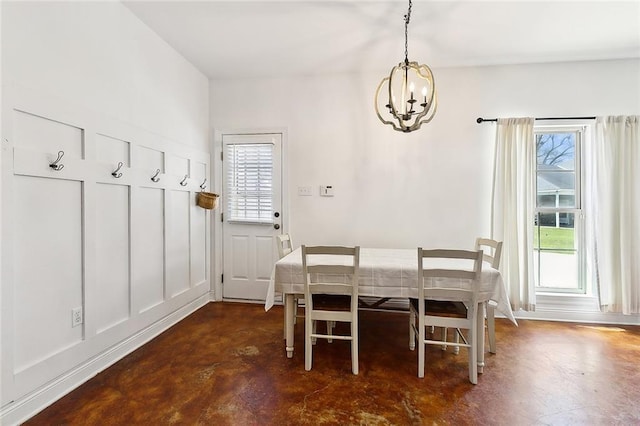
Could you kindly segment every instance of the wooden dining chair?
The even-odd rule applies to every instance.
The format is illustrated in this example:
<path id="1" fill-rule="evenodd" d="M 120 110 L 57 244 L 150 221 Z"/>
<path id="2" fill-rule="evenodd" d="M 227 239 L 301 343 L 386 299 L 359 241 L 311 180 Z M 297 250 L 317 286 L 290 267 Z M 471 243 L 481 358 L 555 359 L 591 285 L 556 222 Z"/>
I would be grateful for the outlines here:
<path id="1" fill-rule="evenodd" d="M 277 242 L 277 247 L 280 260 L 281 259 L 293 251 L 293 243 L 290 234 L 286 233 L 287 234 L 281 234 L 276 236 Z M 300 300 L 303 300 L 304 295 L 300 294 L 296 294 L 294 297 L 294 324 L 296 324 L 298 318 L 302 318 L 305 316 L 301 314 L 300 315 L 299 310 Z M 284 332 L 286 337 L 286 329 Z"/>
<path id="2" fill-rule="evenodd" d="M 418 343 L 418 377 L 423 378 L 425 366 L 425 349 L 427 344 L 464 347 L 468 348 L 469 362 L 469 379 L 473 384 L 477 384 L 478 368 L 477 364 L 478 350 L 478 318 L 479 304 L 478 297 L 483 255 L 483 251 L 451 250 L 424 250 L 418 247 L 418 299 L 410 299 L 410 313 L 409 317 L 410 339 L 409 345 L 411 350 L 415 349 L 416 339 Z M 454 328 L 462 336 L 462 341 L 450 342 L 427 338 L 426 327 L 433 327 Z M 470 269 L 449 269 L 425 266 L 425 258 L 428 262 L 437 259 L 466 259 L 474 266 Z M 429 306 L 433 301 L 440 302 L 459 302 L 464 304 L 466 312 L 455 312 L 435 310 L 431 310 Z M 444 286 L 440 280 L 448 280 L 469 281 L 469 288 L 455 288 L 448 286 Z M 467 330 L 467 338 L 463 335 L 461 330 Z"/>
<path id="3" fill-rule="evenodd" d="M 305 368 L 308 372 L 312 367 L 313 339 L 342 340 L 351 341 L 352 374 L 358 375 L 358 282 L 360 251 L 360 247 L 314 246 L 308 246 L 302 245 L 302 263 L 305 287 Z M 350 335 L 335 334 L 332 325 L 338 322 L 350 323 Z M 327 333 L 319 333 L 314 326 L 315 321 L 327 321 Z"/>
<path id="4" fill-rule="evenodd" d="M 475 244 L 475 250 L 483 250 L 483 261 L 488 263 L 493 269 L 498 269 L 500 264 L 502 248 L 503 242 L 490 239 L 479 237 L 477 237 Z M 495 354 L 496 352 L 495 323 L 495 309 L 494 302 L 489 301 L 485 302 L 486 322 L 486 326 L 489 343 L 489 352 Z M 447 340 L 447 331 L 446 328 L 443 332 L 443 340 Z M 459 347 L 454 347 L 454 353 L 458 353 Z M 459 334 L 455 334 L 456 342 L 459 338 Z M 457 306 L 459 310 L 462 306 L 459 304 Z"/>
<path id="5" fill-rule="evenodd" d="M 483 251 L 483 260 L 491 265 L 492 268 L 499 269 L 501 258 L 502 248 L 503 242 L 485 238 L 478 237 L 476 238 L 475 249 Z M 485 306 L 487 321 L 487 327 L 490 353 L 496 354 L 495 322 L 495 308 L 492 302 L 486 302 Z"/>

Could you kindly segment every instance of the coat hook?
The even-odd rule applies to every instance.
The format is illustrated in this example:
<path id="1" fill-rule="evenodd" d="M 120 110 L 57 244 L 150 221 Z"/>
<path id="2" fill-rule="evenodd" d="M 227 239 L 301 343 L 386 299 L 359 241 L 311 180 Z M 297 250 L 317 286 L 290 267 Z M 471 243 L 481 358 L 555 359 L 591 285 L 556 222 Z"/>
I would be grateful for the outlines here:
<path id="1" fill-rule="evenodd" d="M 58 153 L 57 159 L 52 163 L 49 164 L 50 167 L 55 170 L 58 171 L 62 170 L 64 167 L 64 165 L 62 164 L 58 164 L 61 160 L 64 155 L 64 151 L 60 150 Z"/>
<path id="2" fill-rule="evenodd" d="M 151 179 L 153 182 L 157 182 L 161 179 L 157 176 L 160 174 L 160 169 L 157 169 L 155 173 L 151 178 Z"/>
<path id="3" fill-rule="evenodd" d="M 180 183 L 181 186 L 186 186 L 187 184 L 188 175 L 189 174 L 185 175 L 183 179 Z"/>
<path id="4" fill-rule="evenodd" d="M 203 190 L 203 192 L 206 188 L 206 184 L 207 180 L 206 177 L 203 182 L 200 186 L 201 190 Z"/>
<path id="5" fill-rule="evenodd" d="M 122 167 L 123 166 L 123 162 L 119 162 L 116 170 L 112 172 L 112 176 L 116 178 L 120 178 L 122 175 L 122 173 L 119 173 L 119 171 Z"/>

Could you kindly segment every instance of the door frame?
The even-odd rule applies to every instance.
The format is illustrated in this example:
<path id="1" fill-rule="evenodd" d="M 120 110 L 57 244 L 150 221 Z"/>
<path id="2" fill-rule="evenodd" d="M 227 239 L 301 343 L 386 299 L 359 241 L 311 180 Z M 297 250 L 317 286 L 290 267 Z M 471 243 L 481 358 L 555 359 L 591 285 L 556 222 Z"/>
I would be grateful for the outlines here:
<path id="1" fill-rule="evenodd" d="M 223 148 L 222 143 L 224 135 L 281 134 L 281 180 L 282 224 L 281 233 L 288 233 L 290 223 L 289 194 L 288 131 L 287 127 L 270 127 L 265 128 L 213 129 L 213 134 L 211 152 L 211 173 L 212 191 L 222 195 L 223 175 L 222 152 Z M 222 287 L 223 259 L 222 255 L 223 245 L 223 229 L 221 218 L 223 203 L 220 203 L 222 207 L 212 210 L 211 243 L 211 289 L 210 300 L 215 301 L 222 301 Z"/>

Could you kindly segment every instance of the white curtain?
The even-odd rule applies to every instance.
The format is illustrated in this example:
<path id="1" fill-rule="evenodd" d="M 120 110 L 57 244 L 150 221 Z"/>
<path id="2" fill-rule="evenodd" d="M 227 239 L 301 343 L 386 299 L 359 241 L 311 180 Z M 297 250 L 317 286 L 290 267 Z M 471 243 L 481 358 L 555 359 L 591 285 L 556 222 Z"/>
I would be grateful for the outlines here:
<path id="1" fill-rule="evenodd" d="M 535 139 L 533 130 L 534 118 L 510 118 L 497 120 L 492 205 L 492 238 L 503 241 L 502 261 L 500 269 L 508 289 L 510 301 L 514 311 L 521 309 L 529 311 L 535 310 L 535 286 L 533 266 L 533 245 L 535 205 L 535 168 L 536 154 Z"/>
<path id="2" fill-rule="evenodd" d="M 640 116 L 610 116 L 597 118 L 595 137 L 591 139 L 588 153 L 587 176 L 591 177 L 592 216 L 589 220 L 589 229 L 593 234 L 594 253 L 591 260 L 593 264 L 598 285 L 601 309 L 606 312 L 620 312 L 624 314 L 640 314 Z"/>

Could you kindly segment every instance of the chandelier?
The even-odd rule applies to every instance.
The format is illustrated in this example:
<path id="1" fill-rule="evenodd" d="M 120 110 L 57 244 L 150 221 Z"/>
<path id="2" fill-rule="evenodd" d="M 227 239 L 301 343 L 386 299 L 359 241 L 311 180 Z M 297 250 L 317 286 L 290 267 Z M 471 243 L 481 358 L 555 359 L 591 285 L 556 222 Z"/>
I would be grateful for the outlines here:
<path id="1" fill-rule="evenodd" d="M 434 79 L 431 69 L 426 65 L 420 65 L 416 62 L 409 62 L 408 57 L 408 27 L 410 20 L 412 1 L 409 0 L 408 13 L 404 15 L 405 27 L 405 57 L 404 61 L 393 67 L 388 77 L 383 78 L 376 91 L 375 107 L 378 118 L 385 124 L 389 124 L 395 130 L 407 133 L 419 129 L 422 124 L 431 122 L 437 107 L 437 99 Z M 416 87 L 420 92 L 420 97 L 416 98 Z"/>

